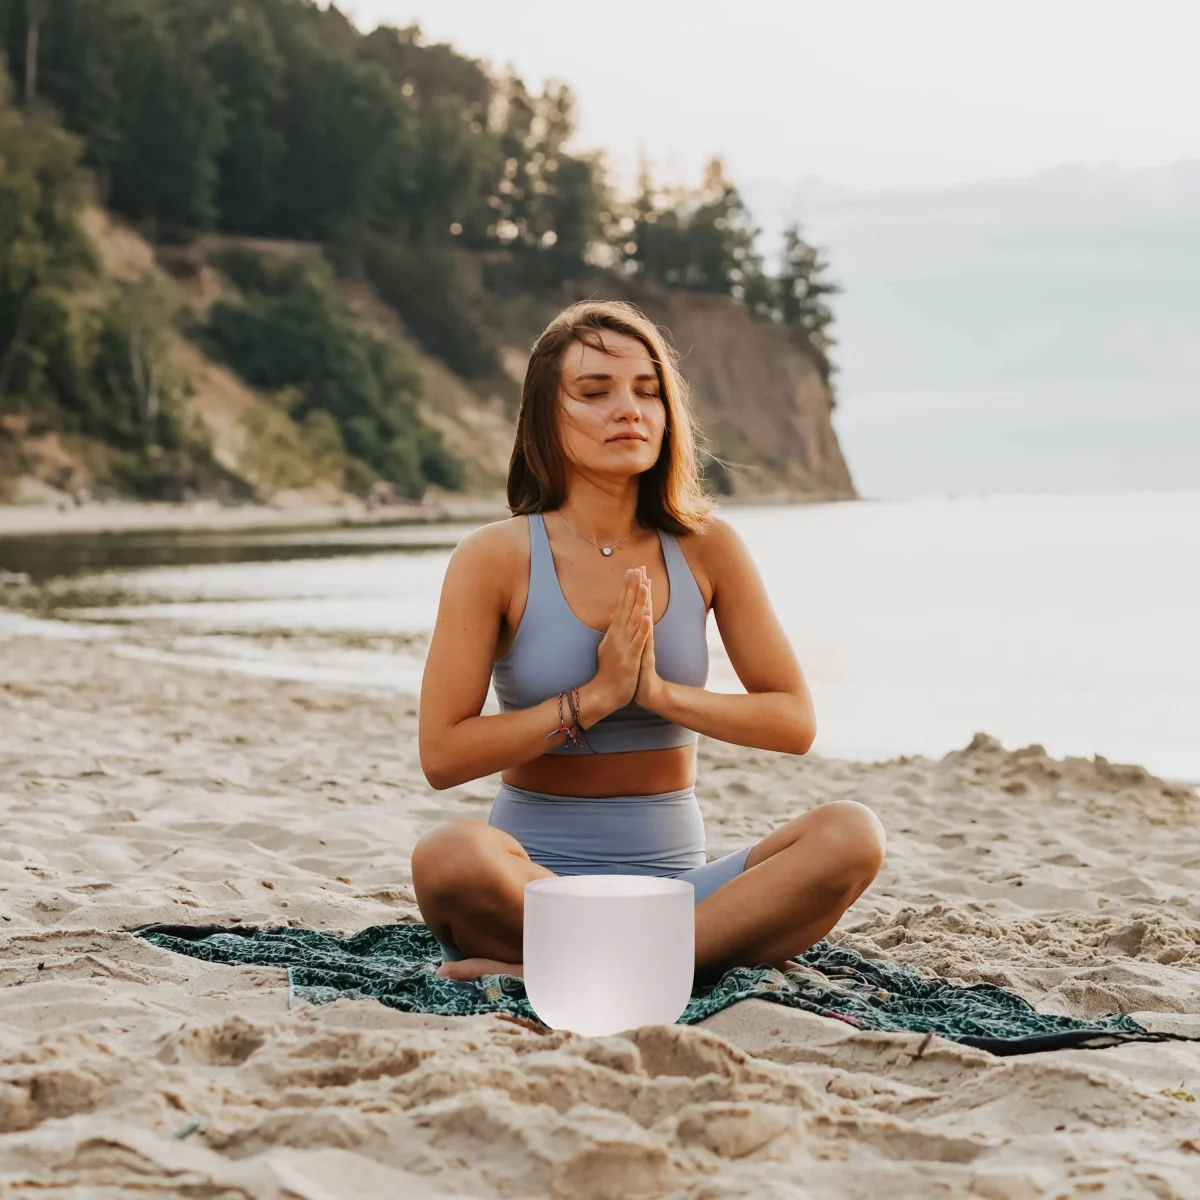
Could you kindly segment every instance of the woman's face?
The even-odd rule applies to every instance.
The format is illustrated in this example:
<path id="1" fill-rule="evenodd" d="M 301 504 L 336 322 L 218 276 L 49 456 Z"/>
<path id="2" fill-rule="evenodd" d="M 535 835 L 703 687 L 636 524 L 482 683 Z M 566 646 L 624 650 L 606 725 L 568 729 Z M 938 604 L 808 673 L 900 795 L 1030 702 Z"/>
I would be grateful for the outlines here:
<path id="1" fill-rule="evenodd" d="M 645 346 L 636 338 L 608 331 L 601 332 L 605 350 L 573 341 L 562 353 L 558 398 L 560 439 L 568 464 L 584 473 L 628 478 L 649 470 L 656 463 L 662 447 L 666 414 L 657 372 Z"/>

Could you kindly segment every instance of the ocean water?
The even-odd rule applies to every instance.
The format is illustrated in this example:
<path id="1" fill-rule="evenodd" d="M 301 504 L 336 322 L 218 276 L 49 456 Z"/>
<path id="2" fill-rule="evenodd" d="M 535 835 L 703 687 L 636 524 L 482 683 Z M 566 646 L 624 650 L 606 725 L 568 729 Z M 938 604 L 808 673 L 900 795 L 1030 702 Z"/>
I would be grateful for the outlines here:
<path id="1" fill-rule="evenodd" d="M 1040 742 L 1051 754 L 1103 755 L 1115 761 L 1140 763 L 1171 779 L 1200 780 L 1200 491 L 917 499 L 723 510 L 751 549 L 814 693 L 819 729 L 815 753 L 861 759 L 944 754 L 984 730 L 1010 747 Z M 102 637 L 128 654 L 392 693 L 416 692 L 446 562 L 467 526 L 401 526 L 330 531 L 142 537 L 80 543 L 56 555 L 52 542 L 41 542 L 34 571 L 44 586 L 19 590 L 20 611 L 0 612 L 0 633 L 51 629 L 62 637 Z M 741 688 L 710 618 L 711 688 L 735 692 Z M 0 568 L 26 569 L 31 548 L 0 543 Z"/>

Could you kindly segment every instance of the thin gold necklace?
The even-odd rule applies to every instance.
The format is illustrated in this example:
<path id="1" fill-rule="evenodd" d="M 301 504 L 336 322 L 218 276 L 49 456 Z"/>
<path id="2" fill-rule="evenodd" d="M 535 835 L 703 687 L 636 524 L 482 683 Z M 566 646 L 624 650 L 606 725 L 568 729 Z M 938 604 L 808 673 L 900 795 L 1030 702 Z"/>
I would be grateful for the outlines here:
<path id="1" fill-rule="evenodd" d="M 597 548 L 605 557 L 609 556 L 629 539 L 637 528 L 636 521 L 627 534 L 620 541 L 609 547 L 604 546 L 576 530 L 560 511 L 556 513 L 564 522 L 571 531 Z"/>

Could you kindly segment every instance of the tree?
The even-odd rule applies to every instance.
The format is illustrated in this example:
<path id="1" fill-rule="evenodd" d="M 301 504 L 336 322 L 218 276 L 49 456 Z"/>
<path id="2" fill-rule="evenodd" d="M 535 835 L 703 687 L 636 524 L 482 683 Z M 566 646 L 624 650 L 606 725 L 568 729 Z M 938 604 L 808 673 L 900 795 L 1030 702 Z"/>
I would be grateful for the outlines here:
<path id="1" fill-rule="evenodd" d="M 220 106 L 214 89 L 189 37 L 180 28 L 192 14 L 193 0 L 167 4 L 160 0 L 61 0 L 46 7 L 38 24 L 38 97 L 56 109 L 66 127 L 84 136 L 85 163 L 97 172 L 101 197 L 124 215 L 149 226 L 152 236 L 172 236 L 210 226 L 214 218 L 215 158 L 224 135 Z M 10 62 L 18 50 L 10 41 Z"/>
<path id="2" fill-rule="evenodd" d="M 411 129 L 406 102 L 378 64 L 359 62 L 337 44 L 323 43 L 313 20 L 300 21 L 289 6 L 280 8 L 271 28 L 284 62 L 285 97 L 281 109 L 285 150 L 280 163 L 271 222 L 275 236 L 323 240 L 336 236 L 346 224 L 373 227 L 388 223 L 388 182 L 394 179 L 409 142 Z"/>
<path id="3" fill-rule="evenodd" d="M 661 193 L 653 185 L 647 164 L 641 166 L 638 195 L 633 205 L 632 236 L 623 253 L 637 270 L 670 286 L 729 295 L 744 302 L 748 293 L 757 300 L 762 291 L 762 260 L 755 247 L 759 231 L 720 158 L 713 158 L 706 166 L 700 188 Z"/>
<path id="4" fill-rule="evenodd" d="M 10 103 L 11 90 L 7 74 L 0 73 L 0 229 L 0 411 L 13 391 L 25 394 L 42 390 L 44 358 L 39 349 L 38 330 L 64 290 L 91 273 L 94 263 L 89 243 L 77 219 L 86 191 L 86 180 L 79 167 L 79 142 L 42 118 L 22 116 Z"/>
<path id="5" fill-rule="evenodd" d="M 130 450 L 143 450 L 149 447 L 178 448 L 183 441 L 175 405 L 183 381 L 170 372 L 169 345 L 173 327 L 169 304 L 149 280 L 133 284 L 117 284 L 98 316 L 91 374 L 103 419 L 85 426 L 85 431 Z"/>
<path id="6" fill-rule="evenodd" d="M 411 243 L 444 244 L 472 223 L 472 212 L 497 157 L 496 138 L 488 124 L 493 95 L 493 81 L 480 64 L 453 51 L 448 45 L 422 45 L 417 27 L 403 29 L 381 26 L 363 39 L 358 57 L 381 68 L 412 114 L 412 134 L 404 159 L 394 159 L 395 174 L 388 187 L 392 208 L 382 223 Z"/>
<path id="7" fill-rule="evenodd" d="M 37 71 L 40 28 L 46 12 L 47 0 L 25 0 L 26 23 L 25 74 L 25 84 L 24 97 L 26 108 L 32 110 L 37 98 Z"/>
<path id="8" fill-rule="evenodd" d="M 746 280 L 761 272 L 761 260 L 753 248 L 759 232 L 736 187 L 728 176 L 723 161 L 715 156 L 706 166 L 698 204 L 687 223 L 688 232 L 689 260 L 685 285 L 700 290 L 726 293 L 739 300 L 743 298 Z"/>
<path id="9" fill-rule="evenodd" d="M 320 411 L 334 419 L 346 450 L 368 468 L 413 498 L 422 496 L 427 482 L 461 486 L 461 466 L 445 451 L 439 435 L 424 425 L 416 409 L 421 381 L 400 343 L 379 339 L 351 317 L 327 269 L 296 263 L 270 268 L 243 263 L 244 303 L 219 302 L 211 312 L 206 334 L 213 348 L 250 383 L 267 391 L 289 394 L 289 415 L 301 424 Z"/>
<path id="10" fill-rule="evenodd" d="M 216 163 L 217 173 L 216 205 L 221 229 L 234 233 L 257 234 L 269 232 L 269 216 L 274 206 L 278 170 L 286 150 L 280 110 L 285 98 L 285 65 L 276 45 L 269 25 L 258 9 L 240 3 L 206 30 L 203 41 L 203 59 L 224 111 L 225 139 Z"/>
<path id="11" fill-rule="evenodd" d="M 785 231 L 781 270 L 775 280 L 776 318 L 786 325 L 801 330 L 811 345 L 824 355 L 837 342 L 828 331 L 835 318 L 826 297 L 842 293 L 843 287 L 824 278 L 829 266 L 818 250 L 803 239 L 798 224 L 792 223 Z"/>
<path id="12" fill-rule="evenodd" d="M 152 235 L 171 240 L 214 227 L 217 219 L 217 157 L 225 142 L 225 120 L 216 89 L 202 61 L 155 23 L 146 29 L 141 48 L 129 55 L 123 65 L 122 90 L 126 105 L 126 134 L 112 183 L 111 204 L 134 221 L 150 223 Z"/>

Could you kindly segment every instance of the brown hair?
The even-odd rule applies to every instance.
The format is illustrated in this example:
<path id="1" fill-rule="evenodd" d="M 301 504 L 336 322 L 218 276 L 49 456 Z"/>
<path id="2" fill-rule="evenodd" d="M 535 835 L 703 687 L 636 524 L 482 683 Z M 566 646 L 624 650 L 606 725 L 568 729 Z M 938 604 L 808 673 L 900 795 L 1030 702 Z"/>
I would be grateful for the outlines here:
<path id="1" fill-rule="evenodd" d="M 687 386 L 679 370 L 675 352 L 663 333 L 636 306 L 620 301 L 586 301 L 569 306 L 553 319 L 534 344 L 525 376 L 507 483 L 507 503 L 514 516 L 556 509 L 565 499 L 565 469 L 557 417 L 562 353 L 574 341 L 605 351 L 604 332 L 623 334 L 641 341 L 655 366 L 666 415 L 662 447 L 654 466 L 640 475 L 636 520 L 643 526 L 683 536 L 702 530 L 713 508 L 703 489 L 697 463 L 694 421 Z"/>

